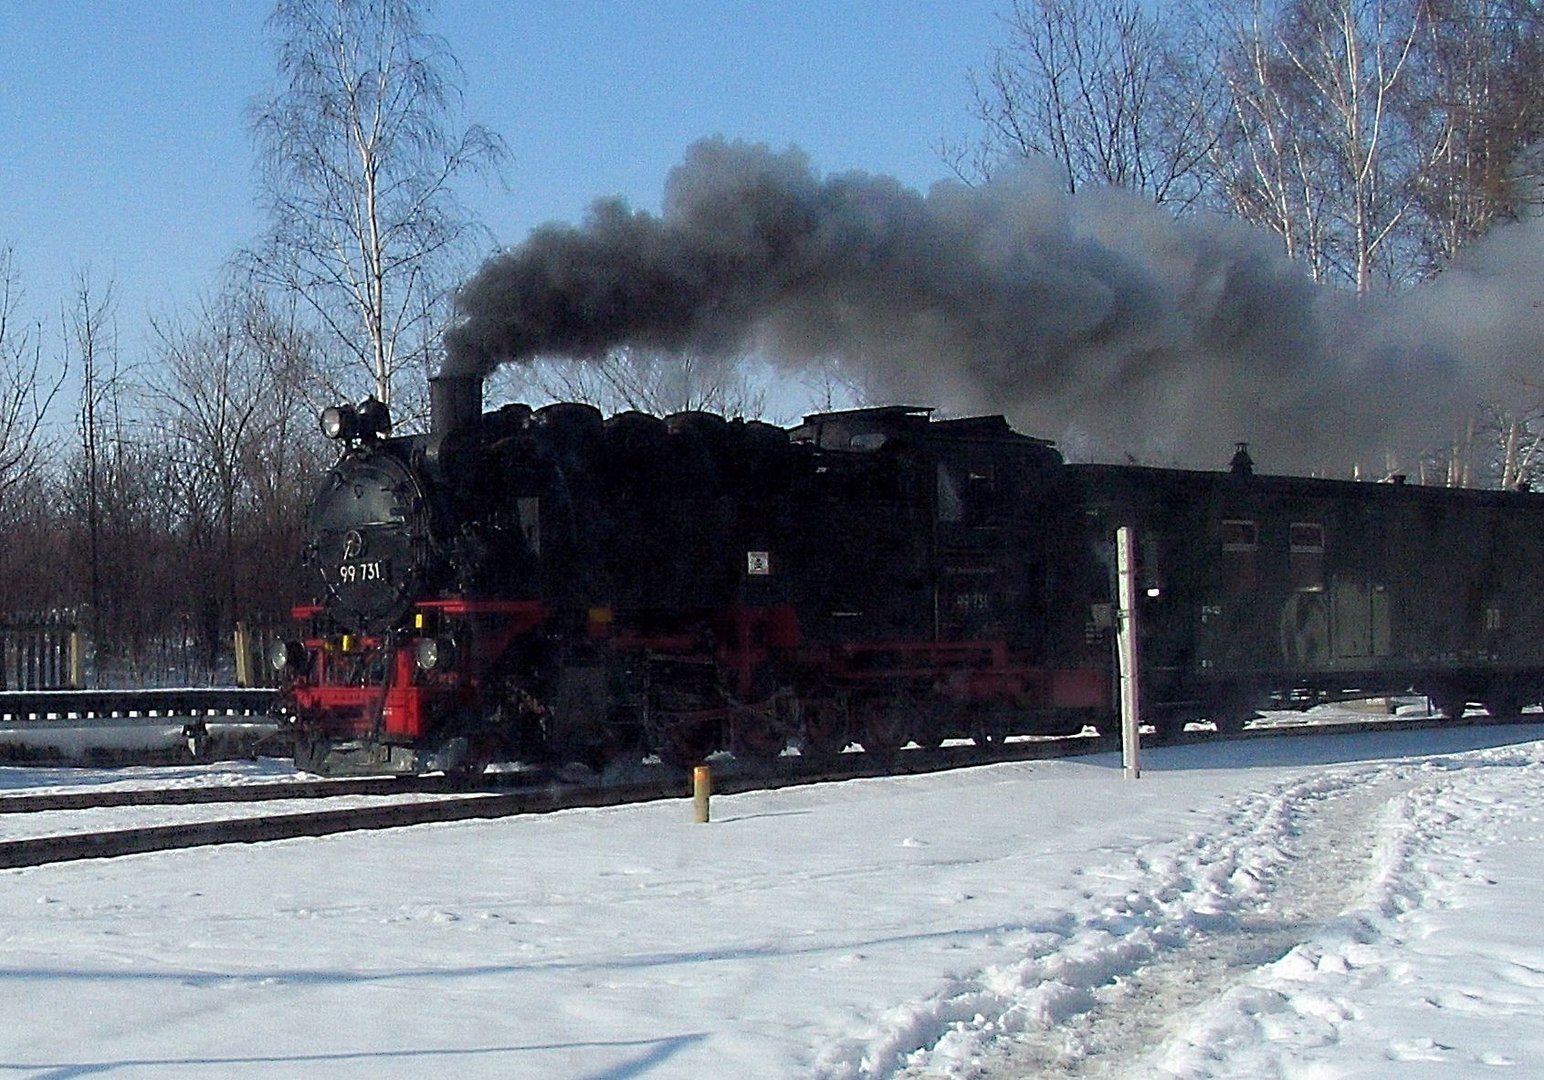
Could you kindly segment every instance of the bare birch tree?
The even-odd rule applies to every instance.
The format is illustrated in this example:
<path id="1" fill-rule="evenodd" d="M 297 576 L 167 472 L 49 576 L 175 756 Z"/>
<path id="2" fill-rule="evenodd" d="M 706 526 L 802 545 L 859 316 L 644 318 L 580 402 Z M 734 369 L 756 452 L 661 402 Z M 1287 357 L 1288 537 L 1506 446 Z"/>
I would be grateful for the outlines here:
<path id="1" fill-rule="evenodd" d="M 1397 104 L 1408 82 L 1411 56 L 1429 18 L 1425 3 L 1406 0 L 1297 0 L 1286 19 L 1287 30 L 1279 36 L 1288 60 L 1312 90 L 1315 108 L 1309 113 L 1321 134 L 1332 171 L 1324 178 L 1339 190 L 1335 211 L 1344 241 L 1341 246 L 1342 270 L 1360 295 L 1371 291 L 1379 264 L 1394 267 L 1380 276 L 1386 281 L 1408 280 L 1394 252 L 1401 224 L 1413 206 L 1418 180 L 1426 166 L 1431 148 L 1415 144 L 1399 121 Z"/>
<path id="2" fill-rule="evenodd" d="M 1329 199 L 1321 184 L 1322 153 L 1318 140 L 1298 122 L 1304 88 L 1296 71 L 1275 46 L 1274 14 L 1259 0 L 1249 6 L 1215 8 L 1210 22 L 1212 47 L 1221 59 L 1218 69 L 1226 90 L 1227 107 L 1212 147 L 1213 178 L 1227 206 L 1243 218 L 1277 233 L 1289 257 L 1303 266 L 1315 281 L 1323 282 L 1330 276 Z"/>
<path id="3" fill-rule="evenodd" d="M 426 363 L 423 354 L 437 338 L 451 274 L 463 258 L 474 227 L 455 196 L 454 184 L 465 176 L 497 168 L 505 153 L 500 139 L 479 125 L 454 126 L 460 100 L 459 69 L 445 41 L 423 30 L 428 0 L 278 0 L 269 24 L 278 37 L 279 89 L 254 110 L 253 127 L 263 162 L 262 187 L 270 209 L 267 240 L 246 259 L 260 281 L 283 290 L 311 308 L 323 333 L 368 376 L 372 394 L 389 404 L 395 376 L 407 366 Z"/>
<path id="4" fill-rule="evenodd" d="M 1424 220 L 1422 242 L 1428 271 L 1439 269 L 1466 243 L 1488 231 L 1495 223 L 1517 214 L 1528 197 L 1515 183 L 1517 172 L 1532 148 L 1544 141 L 1544 93 L 1536 74 L 1544 58 L 1544 6 L 1536 0 L 1430 0 L 1430 23 L 1418 50 L 1416 87 L 1403 106 L 1411 125 L 1433 149 L 1428 166 L 1418 185 L 1417 201 Z"/>
<path id="5" fill-rule="evenodd" d="M 1069 193 L 1087 185 L 1119 185 L 1138 191 L 1161 203 L 1190 206 L 1202 193 L 1202 171 L 1215 125 L 1201 121 L 1212 105 L 1209 82 L 1190 66 L 1190 60 L 1171 23 L 1161 22 L 1141 0 L 1014 0 L 1007 16 L 1008 42 L 997 49 L 987 70 L 973 74 L 974 110 L 986 133 L 970 165 L 983 176 L 1006 161 L 1040 156 L 1054 162 Z"/>
<path id="6" fill-rule="evenodd" d="M 1428 0 L 1257 0 L 1247 9 L 1217 6 L 1210 24 L 1229 94 L 1228 120 L 1216 141 L 1217 180 L 1237 214 L 1277 231 L 1290 254 L 1303 262 L 1317 281 L 1344 281 L 1360 293 L 1413 280 L 1418 262 L 1410 224 L 1420 183 L 1437 149 L 1407 122 L 1417 49 L 1432 25 Z"/>

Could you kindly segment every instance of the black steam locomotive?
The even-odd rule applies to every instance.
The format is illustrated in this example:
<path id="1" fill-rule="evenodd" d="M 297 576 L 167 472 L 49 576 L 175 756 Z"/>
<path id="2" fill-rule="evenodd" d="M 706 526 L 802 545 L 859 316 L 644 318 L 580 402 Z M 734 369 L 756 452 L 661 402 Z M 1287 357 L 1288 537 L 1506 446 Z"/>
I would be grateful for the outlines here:
<path id="1" fill-rule="evenodd" d="M 792 429 L 697 412 L 661 418 L 568 404 L 483 411 L 480 378 L 443 376 L 432 383 L 433 431 L 394 438 L 377 402 L 327 410 L 323 427 L 346 448 L 316 493 L 306 554 L 318 601 L 296 611 L 308 633 L 275 649 L 298 766 L 317 773 L 476 771 L 492 760 L 605 763 L 653 755 L 688 764 L 718 750 L 765 760 L 796 744 L 804 754 L 833 754 L 854 742 L 879 755 L 947 739 L 1072 733 L 1114 722 L 1114 530 L 1129 524 L 1139 540 L 1144 716 L 1165 737 L 1197 719 L 1236 730 L 1258 711 L 1414 690 L 1454 715 L 1474 700 L 1501 714 L 1544 699 L 1544 496 L 1255 475 L 1243 447 L 1226 473 L 1066 464 L 1050 443 L 1014 432 L 1001 416 L 937 420 L 924 408 L 888 407 L 819 414 Z"/>

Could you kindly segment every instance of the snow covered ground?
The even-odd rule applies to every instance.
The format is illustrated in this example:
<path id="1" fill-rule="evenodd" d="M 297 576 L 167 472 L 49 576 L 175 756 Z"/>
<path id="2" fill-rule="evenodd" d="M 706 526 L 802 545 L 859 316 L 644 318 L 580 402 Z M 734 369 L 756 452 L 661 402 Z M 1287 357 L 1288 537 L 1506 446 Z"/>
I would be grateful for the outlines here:
<path id="1" fill-rule="evenodd" d="M 1330 1077 L 1544 1076 L 1544 920 L 1536 897 L 1544 877 L 1544 725 L 1264 740 L 1145 750 L 1143 779 L 1123 781 L 1115 755 L 715 798 L 711 825 L 693 825 L 689 801 L 181 852 L 0 872 L 0 1076 L 39 1077 L 694 1077 Z M 0 770 L 0 788 L 124 781 L 123 774 Z"/>

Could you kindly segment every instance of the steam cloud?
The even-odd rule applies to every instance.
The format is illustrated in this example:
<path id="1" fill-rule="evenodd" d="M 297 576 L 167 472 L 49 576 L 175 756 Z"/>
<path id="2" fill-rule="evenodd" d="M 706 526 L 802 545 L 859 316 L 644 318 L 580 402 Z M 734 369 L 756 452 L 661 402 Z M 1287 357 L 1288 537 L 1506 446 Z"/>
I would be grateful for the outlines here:
<path id="1" fill-rule="evenodd" d="M 1179 220 L 1130 193 L 1104 188 L 1067 196 L 1032 166 L 978 188 L 943 182 L 924 195 L 887 178 L 859 173 L 817 177 L 802 153 L 714 139 L 697 143 L 668 178 L 660 216 L 633 210 L 618 200 L 597 202 L 581 226 L 549 225 L 484 265 L 458 296 L 463 319 L 450 338 L 446 372 L 487 374 L 496 364 L 552 355 L 595 357 L 622 346 L 732 358 L 750 352 L 790 370 L 830 361 L 877 400 L 939 405 L 948 412 L 1000 411 L 1025 432 L 1057 438 L 1075 459 L 1133 457 L 1156 463 L 1220 466 L 1238 439 L 1249 439 L 1268 470 L 1326 468 L 1343 474 L 1355 460 L 1379 468 L 1390 451 L 1405 458 L 1457 435 L 1477 401 L 1504 392 L 1509 360 L 1539 360 L 1544 320 L 1525 283 L 1544 280 L 1544 248 L 1537 225 L 1520 226 L 1424 290 L 1402 301 L 1371 305 L 1313 285 L 1281 255 L 1275 238 L 1221 218 Z"/>

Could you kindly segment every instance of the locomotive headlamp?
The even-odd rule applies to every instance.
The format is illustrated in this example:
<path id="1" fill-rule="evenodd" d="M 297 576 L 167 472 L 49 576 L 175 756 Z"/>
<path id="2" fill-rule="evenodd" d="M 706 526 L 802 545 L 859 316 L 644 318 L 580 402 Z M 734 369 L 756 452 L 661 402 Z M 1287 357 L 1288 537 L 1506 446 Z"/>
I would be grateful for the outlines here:
<path id="1" fill-rule="evenodd" d="M 273 643 L 269 654 L 270 664 L 275 672 L 283 673 L 288 670 L 300 670 L 304 665 L 306 656 L 304 647 L 299 642 L 293 641 L 278 640 Z"/>
<path id="2" fill-rule="evenodd" d="M 454 643 L 448 638 L 425 637 L 418 640 L 415 649 L 415 660 L 420 669 L 425 671 L 444 670 L 454 663 Z"/>
<path id="3" fill-rule="evenodd" d="M 357 430 L 357 416 L 353 407 L 348 405 L 325 407 L 320 416 L 321 429 L 326 439 L 341 440 L 353 437 Z"/>
<path id="4" fill-rule="evenodd" d="M 362 437 L 372 437 L 385 435 L 390 431 L 391 425 L 390 413 L 386 405 L 372 396 L 359 403 L 354 410 L 356 421 L 355 427 L 356 433 Z"/>

